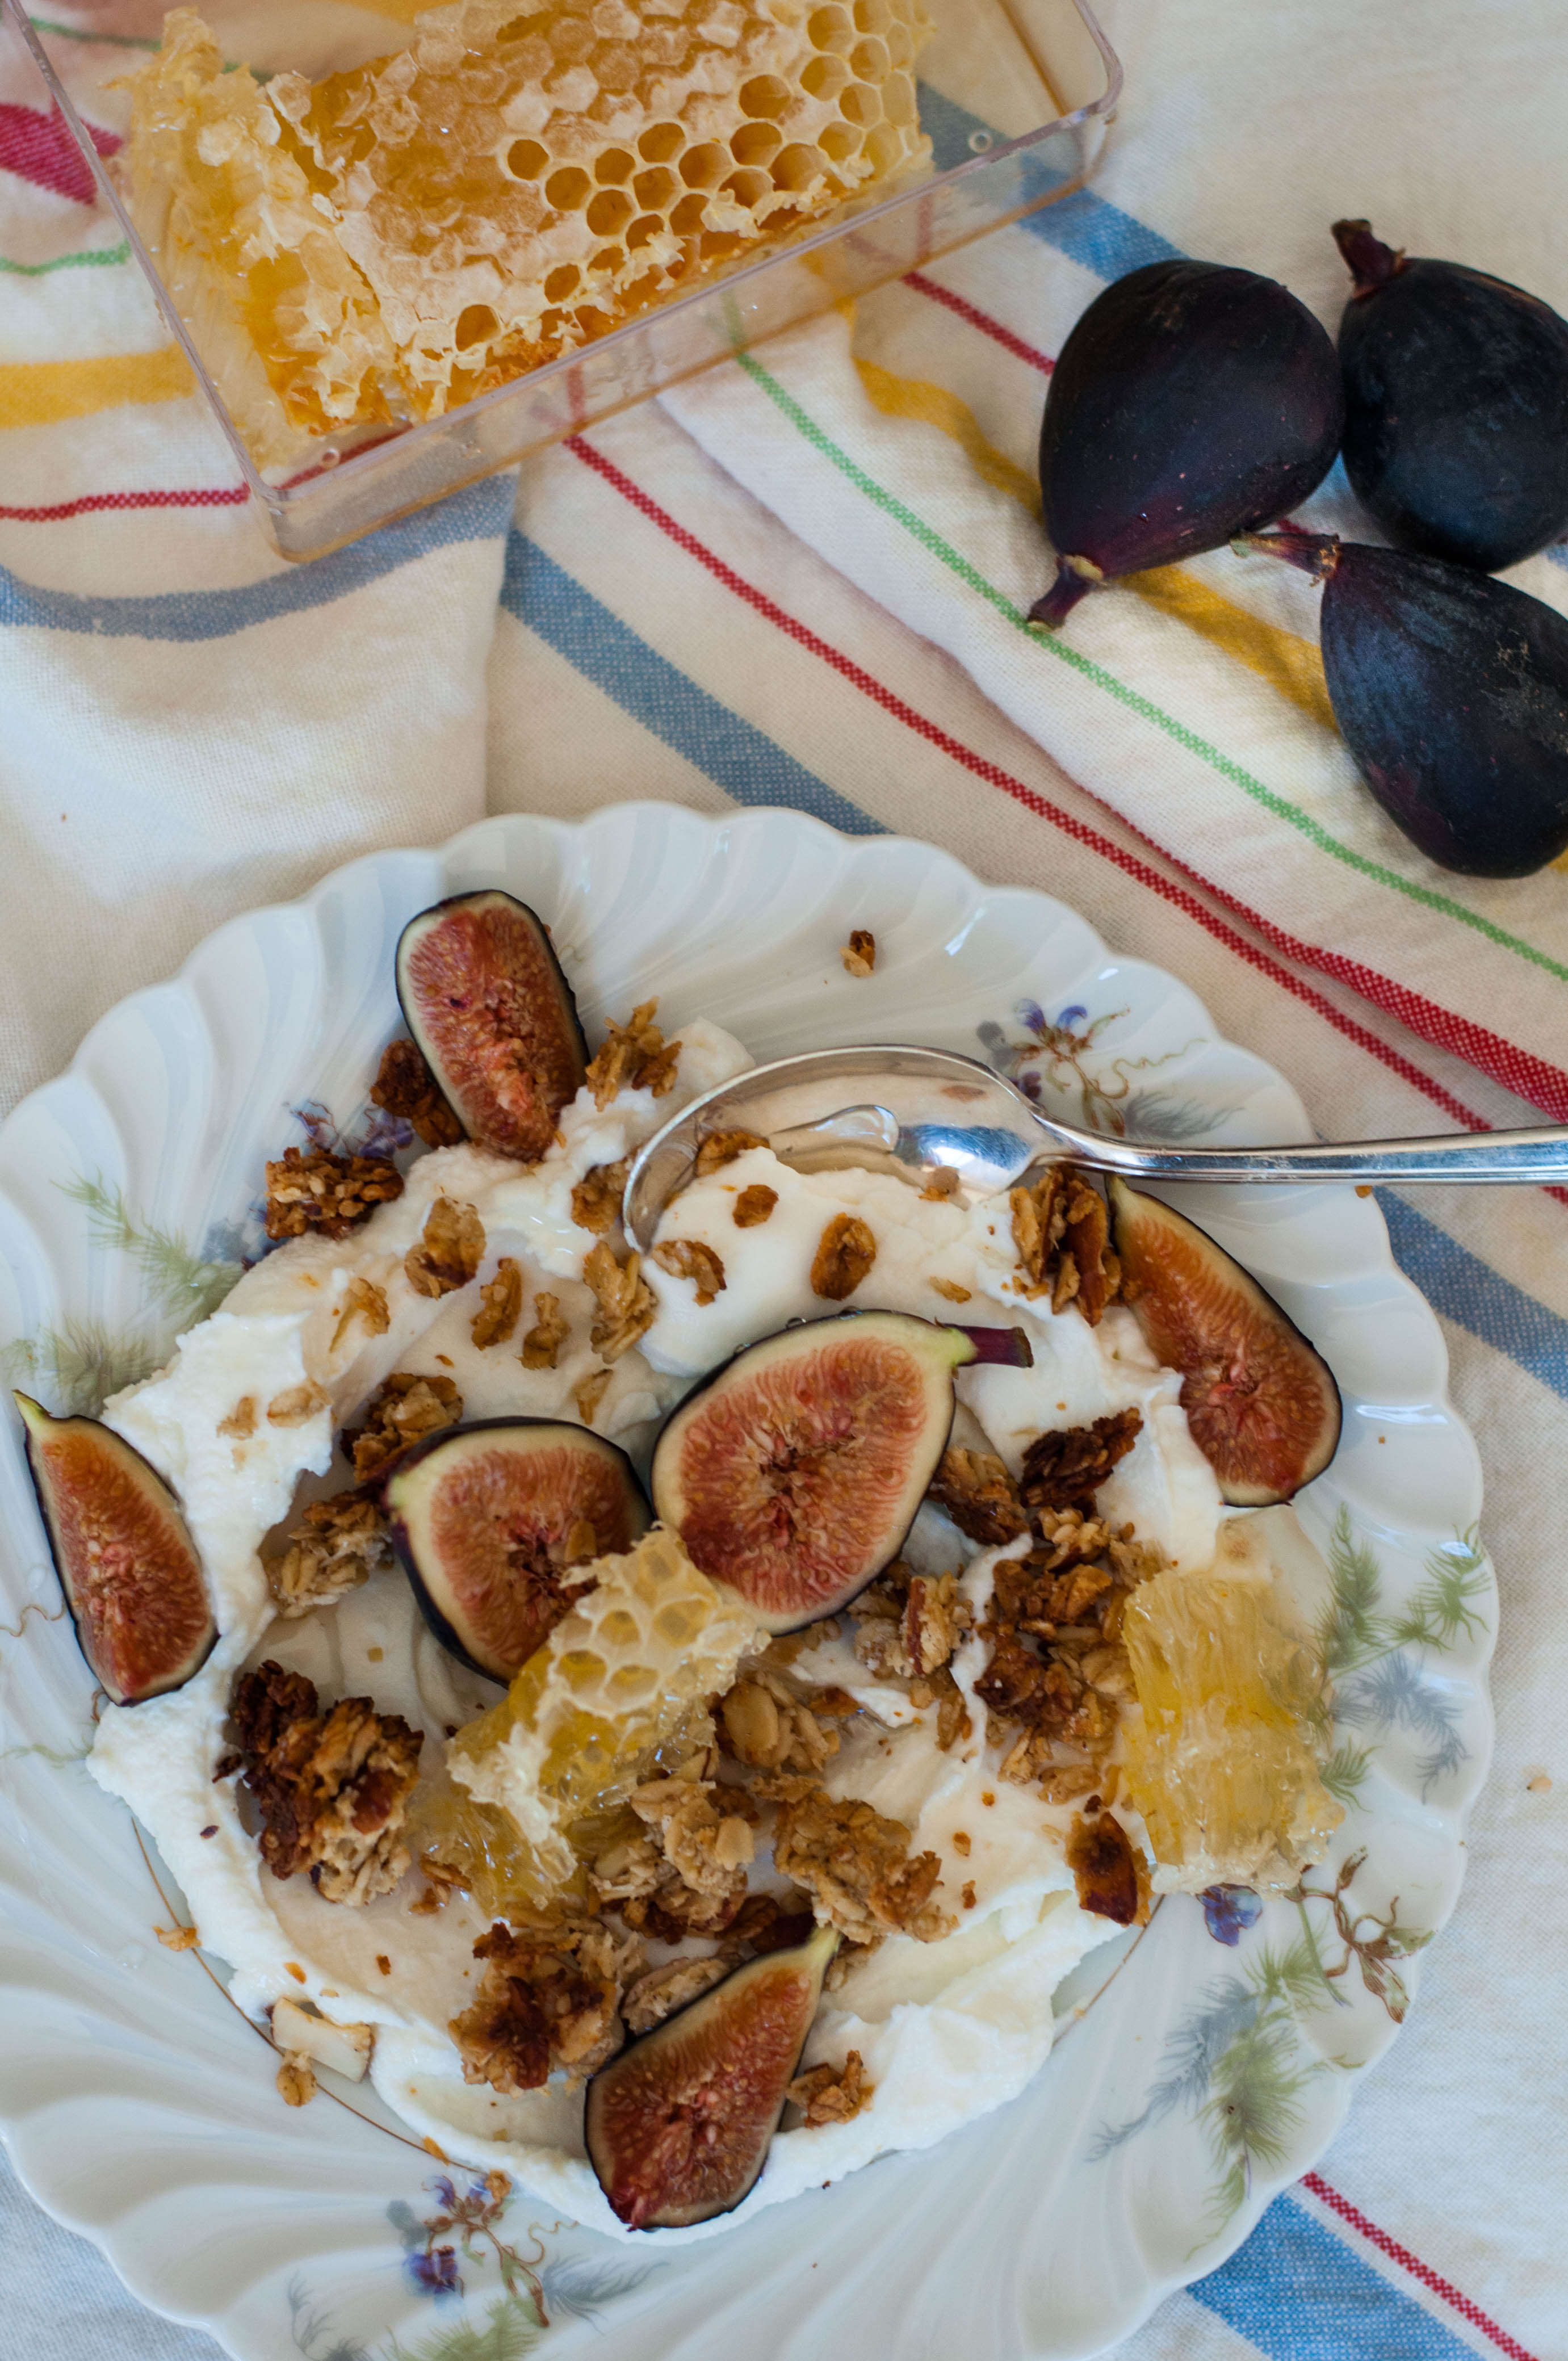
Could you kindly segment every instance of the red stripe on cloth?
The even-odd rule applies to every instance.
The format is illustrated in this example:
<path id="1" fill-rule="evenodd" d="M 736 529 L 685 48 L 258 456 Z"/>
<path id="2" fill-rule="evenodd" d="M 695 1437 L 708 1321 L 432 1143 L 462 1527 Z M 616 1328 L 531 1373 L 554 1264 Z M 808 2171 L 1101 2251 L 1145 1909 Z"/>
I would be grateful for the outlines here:
<path id="1" fill-rule="evenodd" d="M 234 487 L 111 492 L 84 496 L 71 501 L 39 507 L 0 507 L 0 521 L 52 522 L 98 511 L 165 508 L 210 507 L 243 504 L 250 495 L 244 485 Z"/>
<path id="2" fill-rule="evenodd" d="M 959 295 L 916 270 L 906 273 L 902 283 L 921 295 L 938 303 L 1042 374 L 1049 376 L 1056 366 L 1054 359 L 1038 351 L 998 321 Z"/>
<path id="3" fill-rule="evenodd" d="M 1303 2185 L 1390 2259 L 1398 2263 L 1426 2288 L 1442 2298 L 1472 2326 L 1487 2337 L 1511 2361 L 1535 2361 L 1535 2356 L 1460 2290 L 1382 2229 L 1314 2171 L 1303 2176 Z"/>
<path id="4" fill-rule="evenodd" d="M 1083 821 L 1057 806 L 934 723 L 743 578 L 693 535 L 599 451 L 578 435 L 564 445 L 737 596 L 926 741 L 1180 909 L 1238 956 L 1319 1012 L 1339 1031 L 1414 1086 L 1464 1128 L 1487 1129 L 1484 1120 L 1444 1087 L 1234 929 L 1190 893 Z M 1549 1192 L 1568 1203 L 1568 1191 L 1553 1188 Z"/>
<path id="5" fill-rule="evenodd" d="M 1422 1038 L 1473 1065 L 1557 1121 L 1568 1120 L 1568 1072 L 1347 956 L 1298 939 L 1190 866 L 1162 844 L 1151 844 L 1156 851 L 1287 956 L 1348 985 Z M 579 437 L 565 444 L 729 587 L 793 636 L 972 771 L 981 761 L 906 707 L 726 567 Z M 989 764 L 977 772 L 1016 798 L 1028 801 L 1033 792 Z M 1093 842 L 1125 867 L 1127 857 L 1092 831 L 1081 840 Z M 1083 827 L 1062 814 L 1058 822 L 1075 832 Z M 1343 1030 L 1349 1023 L 1336 1010 L 1332 1020 Z M 1438 1088 L 1422 1076 L 1420 1086 L 1435 1096 Z M 1055 809 L 1036 800 L 1043 817 L 1053 817 Z M 1465 1120 L 1481 1128 L 1478 1116 Z M 1165 881 L 1158 889 L 1170 896 Z"/>
<path id="6" fill-rule="evenodd" d="M 0 168 L 61 196 L 87 204 L 97 202 L 97 183 L 57 107 L 48 114 L 10 102 L 0 102 Z M 123 145 L 119 136 L 88 124 L 86 127 L 99 156 L 111 156 Z"/>

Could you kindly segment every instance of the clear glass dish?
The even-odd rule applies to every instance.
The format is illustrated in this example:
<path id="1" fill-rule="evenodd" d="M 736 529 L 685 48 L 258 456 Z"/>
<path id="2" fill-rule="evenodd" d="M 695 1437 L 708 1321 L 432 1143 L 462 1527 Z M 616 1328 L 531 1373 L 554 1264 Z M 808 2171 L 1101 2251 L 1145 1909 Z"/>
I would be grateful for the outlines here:
<path id="1" fill-rule="evenodd" d="M 291 560 L 316 557 L 845 300 L 901 276 L 1004 223 L 1071 192 L 1092 169 L 1121 88 L 1121 69 L 1086 0 L 926 0 L 935 29 L 920 58 L 920 119 L 934 146 L 936 170 L 879 201 L 854 200 L 755 258 L 739 263 L 590 343 L 445 414 L 371 441 L 325 435 L 291 471 L 258 468 L 129 215 L 76 102 L 88 103 L 93 128 L 118 134 L 128 116 L 128 101 L 109 85 L 156 44 L 163 10 L 157 0 L 104 0 L 72 10 L 72 25 L 29 16 L 22 0 L 0 0 L 5 42 L 24 41 L 85 160 L 93 170 L 231 446 L 274 547 Z M 322 73 L 399 46 L 386 14 L 333 0 L 258 8 L 255 0 L 211 0 L 202 12 L 229 53 L 263 70 Z"/>

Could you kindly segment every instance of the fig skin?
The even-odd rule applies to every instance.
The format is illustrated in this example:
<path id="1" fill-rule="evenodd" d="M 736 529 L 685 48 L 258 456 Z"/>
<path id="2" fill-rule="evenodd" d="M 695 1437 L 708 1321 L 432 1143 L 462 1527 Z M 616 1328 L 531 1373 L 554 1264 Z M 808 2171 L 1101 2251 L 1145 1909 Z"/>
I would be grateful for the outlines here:
<path id="1" fill-rule="evenodd" d="M 1179 259 L 1147 265 L 1106 287 L 1073 327 L 1054 370 L 1041 429 L 1039 465 L 1045 527 L 1058 555 L 1058 578 L 1030 611 L 1030 621 L 1055 628 L 1093 585 L 1222 546 L 1234 535 L 1288 512 L 1321 482 L 1338 450 L 1343 417 L 1340 371 L 1332 345 L 1320 323 L 1285 287 L 1255 273 L 1220 265 Z"/>
<path id="2" fill-rule="evenodd" d="M 552 1143 L 560 1114 L 583 1084 L 588 1053 L 570 986 L 543 923 L 530 907 L 498 888 L 447 898 L 410 920 L 400 938 L 396 959 L 396 988 L 406 1023 L 436 1082 L 470 1139 L 525 1163 L 536 1163 Z"/>
<path id="3" fill-rule="evenodd" d="M 839 1944 L 837 1932 L 822 1927 L 799 1947 L 768 1953 L 750 1961 L 623 2049 L 589 2081 L 584 2123 L 589 2160 L 613 2213 L 631 2229 L 649 2232 L 711 2220 L 740 2206 L 760 2176 L 819 2001 L 824 1973 Z"/>
<path id="4" fill-rule="evenodd" d="M 699 1384 L 667 1419 L 654 1449 L 651 1485 L 657 1515 L 678 1532 L 700 1571 L 737 1591 L 770 1631 L 794 1631 L 847 1604 L 896 1555 L 939 1463 L 955 1408 L 953 1372 L 967 1362 L 1001 1359 L 1027 1367 L 1028 1342 L 1017 1331 L 960 1330 L 898 1313 L 867 1310 L 796 1324 L 744 1348 Z M 693 1461 L 699 1447 L 710 1451 L 717 1465 Z"/>
<path id="5" fill-rule="evenodd" d="M 173 1492 L 140 1454 L 102 1422 L 83 1416 L 55 1420 L 33 1399 L 17 1390 L 14 1397 L 24 1423 L 28 1466 L 64 1598 L 88 1666 L 115 1706 L 135 1706 L 183 1686 L 204 1664 L 218 1637 L 202 1563 Z"/>
<path id="6" fill-rule="evenodd" d="M 1146 1341 L 1163 1363 L 1182 1374 L 1180 1400 L 1194 1440 L 1214 1469 L 1223 1498 L 1233 1506 L 1261 1507 L 1287 1500 L 1330 1465 L 1339 1444 L 1343 1413 L 1338 1387 L 1326 1362 L 1276 1301 L 1206 1233 L 1174 1210 L 1113 1176 L 1108 1184 L 1113 1245 L 1123 1265 L 1124 1292 Z"/>
<path id="7" fill-rule="evenodd" d="M 431 1633 L 447 1652 L 482 1676 L 508 1684 L 571 1605 L 571 1593 L 559 1582 L 568 1562 L 548 1559 L 548 1543 L 563 1543 L 578 1518 L 593 1524 L 594 1546 L 573 1565 L 630 1549 L 652 1523 L 651 1505 L 628 1457 L 617 1445 L 578 1425 L 544 1420 L 496 1418 L 444 1429 L 412 1446 L 389 1466 L 379 1489 L 393 1543 Z M 526 1521 L 545 1482 L 554 1493 L 544 1520 L 522 1540 L 515 1528 L 510 1543 L 496 1530 L 506 1512 Z M 463 1570 L 449 1562 L 457 1540 L 468 1554 Z"/>
<path id="8" fill-rule="evenodd" d="M 1464 265 L 1398 254 L 1375 237 L 1365 220 L 1335 222 L 1332 233 L 1356 281 L 1338 330 L 1346 408 L 1343 445 L 1345 470 L 1357 497 L 1400 548 L 1488 572 L 1512 566 L 1568 532 L 1568 322 L 1528 291 Z"/>
<path id="9" fill-rule="evenodd" d="M 1568 620 L 1537 598 L 1463 566 L 1288 528 L 1247 539 L 1246 547 L 1289 562 L 1325 584 L 1321 626 L 1323 668 L 1336 721 L 1372 794 L 1398 827 L 1432 861 L 1459 873 L 1500 879 L 1532 874 L 1568 850 Z"/>

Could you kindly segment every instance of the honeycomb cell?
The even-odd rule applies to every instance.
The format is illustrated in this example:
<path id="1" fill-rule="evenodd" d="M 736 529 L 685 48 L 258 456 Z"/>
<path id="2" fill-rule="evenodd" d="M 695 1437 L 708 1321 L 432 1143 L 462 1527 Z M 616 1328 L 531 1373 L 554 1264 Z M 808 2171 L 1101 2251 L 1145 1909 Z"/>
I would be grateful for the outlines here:
<path id="1" fill-rule="evenodd" d="M 864 83 L 850 83 L 842 93 L 839 103 L 840 114 L 849 122 L 865 129 L 879 122 L 883 113 L 881 97 L 876 90 Z"/>
<path id="2" fill-rule="evenodd" d="M 900 69 L 907 67 L 913 60 L 915 53 L 915 42 L 909 27 L 902 19 L 894 18 L 888 27 L 883 36 L 892 65 Z"/>
<path id="3" fill-rule="evenodd" d="M 829 54 L 817 54 L 813 57 L 803 71 L 801 78 L 802 88 L 811 96 L 828 103 L 835 101 L 850 78 L 849 68 L 842 59 Z"/>
<path id="4" fill-rule="evenodd" d="M 580 281 L 580 271 L 576 265 L 568 263 L 549 273 L 543 283 L 543 292 L 548 302 L 554 304 L 565 302 L 576 290 Z"/>
<path id="5" fill-rule="evenodd" d="M 865 151 L 878 174 L 890 172 L 905 160 L 905 145 L 897 129 L 885 122 L 872 127 L 866 137 Z"/>
<path id="6" fill-rule="evenodd" d="M 626 234 L 625 244 L 629 253 L 639 251 L 663 231 L 664 225 L 662 215 L 654 211 L 643 214 L 632 221 Z"/>
<path id="7" fill-rule="evenodd" d="M 587 172 L 576 165 L 563 168 L 553 173 L 544 185 L 544 194 L 549 204 L 557 212 L 567 213 L 579 209 L 587 195 L 592 184 Z"/>
<path id="8" fill-rule="evenodd" d="M 790 105 L 793 94 L 787 82 L 778 76 L 764 75 L 754 78 L 741 85 L 738 96 L 742 113 L 751 118 L 776 119 L 782 116 Z"/>
<path id="9" fill-rule="evenodd" d="M 585 64 L 595 48 L 595 35 L 592 26 L 580 17 L 564 14 L 555 18 L 547 35 L 553 55 L 558 66 L 566 67 Z"/>
<path id="10" fill-rule="evenodd" d="M 605 189 L 594 197 L 587 207 L 586 217 L 589 230 L 597 236 L 614 237 L 619 236 L 631 218 L 635 210 L 630 197 L 620 189 Z"/>
<path id="11" fill-rule="evenodd" d="M 686 144 L 686 133 L 678 123 L 665 121 L 652 124 L 640 137 L 637 143 L 638 154 L 649 164 L 667 164 L 682 152 Z"/>
<path id="12" fill-rule="evenodd" d="M 670 215 L 670 226 L 677 236 L 691 236 L 700 229 L 707 206 L 707 198 L 699 193 L 692 193 L 681 199 Z"/>
<path id="13" fill-rule="evenodd" d="M 682 181 L 691 189 L 710 190 L 717 186 L 729 166 L 728 151 L 715 144 L 707 143 L 689 149 L 681 160 L 679 170 Z"/>
<path id="14" fill-rule="evenodd" d="M 823 159 L 817 148 L 796 143 L 785 148 L 774 160 L 772 169 L 772 178 L 774 188 L 794 192 L 804 191 L 823 174 Z"/>
<path id="15" fill-rule="evenodd" d="M 737 164 L 742 167 L 761 167 L 768 163 L 783 143 L 783 136 L 773 123 L 751 122 L 742 126 L 730 138 L 729 150 Z"/>
<path id="16" fill-rule="evenodd" d="M 817 145 L 820 150 L 832 163 L 840 165 L 849 162 L 861 149 L 865 136 L 858 127 L 840 120 L 827 125 L 818 137 Z"/>
<path id="17" fill-rule="evenodd" d="M 914 125 L 917 119 L 917 107 L 913 82 L 905 74 L 893 74 L 883 83 L 881 93 L 883 115 L 887 122 L 894 126 L 905 126 Z"/>
<path id="18" fill-rule="evenodd" d="M 853 45 L 855 27 L 846 10 L 839 6 L 829 5 L 815 10 L 807 24 L 807 37 L 814 49 L 846 54 Z"/>
<path id="19" fill-rule="evenodd" d="M 612 97 L 634 92 L 641 77 L 641 66 L 636 49 L 626 43 L 605 43 L 595 49 L 588 62 L 602 93 Z"/>
<path id="20" fill-rule="evenodd" d="M 863 33 L 881 34 L 885 31 L 893 17 L 893 11 L 888 0 L 855 0 L 853 14 L 856 27 Z"/>
<path id="21" fill-rule="evenodd" d="M 522 181 L 533 181 L 541 175 L 549 162 L 547 151 L 534 140 L 520 139 L 512 143 L 507 153 L 507 169 L 514 178 Z"/>
<path id="22" fill-rule="evenodd" d="M 759 170 L 739 170 L 731 174 L 722 184 L 724 191 L 733 196 L 740 204 L 752 212 L 772 192 L 773 184 L 768 173 Z"/>
<path id="23" fill-rule="evenodd" d="M 618 245 L 597 249 L 592 258 L 592 269 L 612 274 L 618 273 L 624 266 L 626 258 L 624 248 Z"/>
<path id="24" fill-rule="evenodd" d="M 499 324 L 495 312 L 488 305 L 471 305 L 459 315 L 455 330 L 455 341 L 459 349 L 465 350 L 486 344 L 497 335 Z"/>
<path id="25" fill-rule="evenodd" d="M 890 71 L 891 61 L 886 49 L 880 39 L 867 38 L 858 42 L 850 58 L 850 65 L 854 74 L 866 82 L 880 85 Z"/>
<path id="26" fill-rule="evenodd" d="M 635 168 L 635 158 L 624 148 L 610 148 L 605 150 L 595 161 L 594 177 L 601 185 L 620 185 L 630 179 Z"/>
<path id="27" fill-rule="evenodd" d="M 657 166 L 638 173 L 632 182 L 632 191 L 638 206 L 647 212 L 664 212 L 678 192 L 680 185 L 674 175 L 666 167 Z"/>

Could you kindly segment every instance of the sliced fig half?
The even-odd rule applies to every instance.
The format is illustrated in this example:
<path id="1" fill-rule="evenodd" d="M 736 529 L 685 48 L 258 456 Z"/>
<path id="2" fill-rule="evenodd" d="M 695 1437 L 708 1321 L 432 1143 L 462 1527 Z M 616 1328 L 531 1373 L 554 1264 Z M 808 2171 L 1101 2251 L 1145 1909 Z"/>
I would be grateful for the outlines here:
<path id="1" fill-rule="evenodd" d="M 622 2051 L 589 2081 L 585 2127 L 589 2159 L 611 2208 L 622 2223 L 638 2231 L 688 2226 L 732 2211 L 751 2191 L 761 2173 L 820 1998 L 823 1977 L 839 1938 L 827 1927 L 797 1948 L 768 1953 L 740 1968 Z"/>
<path id="2" fill-rule="evenodd" d="M 114 1704 L 134 1705 L 182 1686 L 203 1665 L 218 1637 L 203 1566 L 174 1494 L 139 1453 L 102 1422 L 81 1415 L 56 1421 L 33 1399 L 17 1390 L 14 1397 L 24 1422 L 28 1463 L 64 1595 L 87 1663 Z"/>
<path id="3" fill-rule="evenodd" d="M 503 891 L 486 890 L 447 899 L 408 922 L 399 941 L 396 964 L 397 991 L 405 1018 L 436 1082 L 472 1140 L 530 1164 L 540 1159 L 553 1141 L 559 1115 L 582 1085 L 588 1055 L 572 993 L 543 923 L 533 911 Z"/>
<path id="4" fill-rule="evenodd" d="M 384 1500 L 394 1544 L 433 1635 L 472 1670 L 507 1683 L 543 1642 L 571 1604 L 572 1594 L 561 1579 L 569 1567 L 631 1548 L 652 1521 L 648 1501 L 628 1458 L 616 1445 L 576 1423 L 497 1419 L 446 1429 L 401 1456 L 385 1486 Z"/>
<path id="5" fill-rule="evenodd" d="M 660 1434 L 652 1463 L 652 1488 L 657 1514 L 678 1531 L 697 1568 L 738 1591 L 769 1630 L 786 1631 L 825 1616 L 855 1597 L 896 1554 L 941 1459 L 954 1414 L 954 1370 L 981 1358 L 1028 1366 L 1031 1349 L 1020 1330 L 955 1329 L 892 1312 L 864 1312 L 801 1323 L 745 1348 L 711 1376 L 674 1411 Z"/>
<path id="6" fill-rule="evenodd" d="M 1182 1373 L 1181 1400 L 1194 1440 L 1214 1468 L 1224 1500 L 1239 1506 L 1263 1506 L 1287 1499 L 1330 1465 L 1339 1443 L 1342 1417 L 1340 1392 L 1326 1363 L 1276 1301 L 1205 1232 L 1167 1205 L 1113 1177 L 1108 1185 L 1114 1247 L 1122 1264 L 1124 1295 L 1148 1344 L 1164 1364 Z"/>

